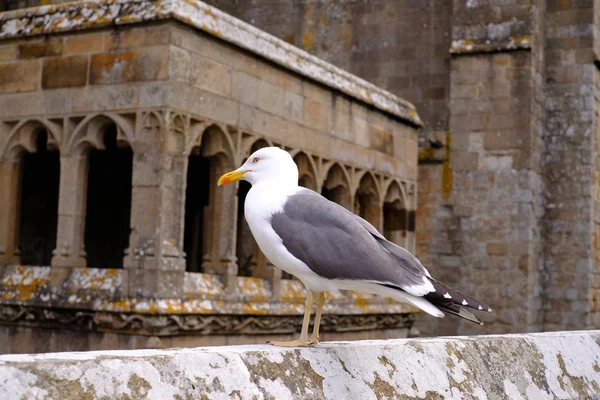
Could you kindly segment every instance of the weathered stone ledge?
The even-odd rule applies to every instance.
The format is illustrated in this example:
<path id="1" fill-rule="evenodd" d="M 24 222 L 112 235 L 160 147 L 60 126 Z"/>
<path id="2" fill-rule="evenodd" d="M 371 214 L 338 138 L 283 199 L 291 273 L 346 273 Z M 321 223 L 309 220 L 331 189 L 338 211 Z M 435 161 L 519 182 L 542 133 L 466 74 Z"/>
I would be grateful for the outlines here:
<path id="1" fill-rule="evenodd" d="M 267 59 L 286 68 L 407 121 L 417 126 L 423 125 L 413 104 L 360 78 L 330 64 L 282 40 L 277 38 L 198 0 L 98 0 L 75 2 L 17 10 L 0 14 L 0 39 L 91 29 L 113 25 L 125 25 L 149 21 L 173 19 L 217 37 Z"/>
<path id="2" fill-rule="evenodd" d="M 387 398 L 432 399 L 514 399 L 595 398 L 600 392 L 600 331 L 581 331 L 534 334 L 324 343 L 312 348 L 284 349 L 267 346 L 208 347 L 195 349 L 115 351 L 0 356 L 0 399 L 36 398 L 43 399 L 76 398 L 145 398 L 152 399 L 197 398 L 225 399 L 234 398 L 312 398 L 347 398 L 364 399 Z"/>
<path id="3" fill-rule="evenodd" d="M 451 42 L 450 53 L 454 55 L 458 55 L 480 53 L 501 52 L 519 50 L 531 50 L 532 38 L 528 34 L 520 37 L 509 37 L 505 39 L 499 40 L 477 39 L 479 40 L 461 39 L 456 39 Z"/>

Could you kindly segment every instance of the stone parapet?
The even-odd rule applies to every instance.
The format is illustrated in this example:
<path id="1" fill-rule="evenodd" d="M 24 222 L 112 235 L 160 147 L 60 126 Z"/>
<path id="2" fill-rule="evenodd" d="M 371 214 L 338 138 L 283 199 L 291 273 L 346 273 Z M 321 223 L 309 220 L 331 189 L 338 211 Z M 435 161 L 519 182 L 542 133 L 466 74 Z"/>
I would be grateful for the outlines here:
<path id="1" fill-rule="evenodd" d="M 227 291 L 223 276 L 203 273 L 184 273 L 183 297 L 170 299 L 126 297 L 123 278 L 127 271 L 112 269 L 74 268 L 59 289 L 51 289 L 52 267 L 9 266 L 5 268 L 0 283 L 0 324 L 16 327 L 56 328 L 87 332 L 107 332 L 133 335 L 167 337 L 185 335 L 245 335 L 292 334 L 300 330 L 306 290 L 299 280 L 280 279 L 280 294 L 275 298 L 272 283 L 267 279 L 233 276 L 231 290 Z M 328 293 L 322 331 L 337 333 L 372 330 L 411 329 L 417 310 L 405 304 L 375 296 L 354 293 Z"/>
<path id="2" fill-rule="evenodd" d="M 337 342 L 323 343 L 312 348 L 286 349 L 267 346 L 239 346 L 168 350 L 111 351 L 80 353 L 59 353 L 39 355 L 0 355 L 0 397 L 4 399 L 37 398 L 46 399 L 85 397 L 90 399 L 109 398 L 119 399 L 130 398 L 164 399 L 177 398 L 291 398 L 332 399 L 353 398 L 368 399 L 391 398 L 448 399 L 453 398 L 476 399 L 571 399 L 594 398 L 600 390 L 600 331 L 581 331 L 534 334 L 377 341 Z"/>

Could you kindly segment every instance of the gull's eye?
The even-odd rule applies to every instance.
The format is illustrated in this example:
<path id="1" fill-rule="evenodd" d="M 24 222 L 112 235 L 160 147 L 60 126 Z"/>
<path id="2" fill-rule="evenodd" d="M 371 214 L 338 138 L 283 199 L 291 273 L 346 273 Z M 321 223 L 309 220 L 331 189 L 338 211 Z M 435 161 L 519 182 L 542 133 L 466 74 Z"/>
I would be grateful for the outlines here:
<path id="1" fill-rule="evenodd" d="M 257 164 L 260 160 L 260 158 L 258 157 L 254 157 L 252 161 L 253 164 Z"/>

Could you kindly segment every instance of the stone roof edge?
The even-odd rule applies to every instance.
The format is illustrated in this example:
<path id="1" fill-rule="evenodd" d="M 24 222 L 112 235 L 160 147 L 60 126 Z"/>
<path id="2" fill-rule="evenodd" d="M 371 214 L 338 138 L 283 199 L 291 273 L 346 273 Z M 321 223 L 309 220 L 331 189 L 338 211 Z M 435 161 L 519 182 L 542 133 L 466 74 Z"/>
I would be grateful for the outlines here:
<path id="1" fill-rule="evenodd" d="M 255 27 L 198 0 L 89 0 L 53 5 L 43 6 L 0 13 L 0 39 L 12 38 L 89 29 L 112 25 L 123 25 L 155 20 L 175 19 L 256 54 L 304 76 L 398 117 L 418 126 L 424 126 L 413 104 L 360 78 L 302 50 Z"/>

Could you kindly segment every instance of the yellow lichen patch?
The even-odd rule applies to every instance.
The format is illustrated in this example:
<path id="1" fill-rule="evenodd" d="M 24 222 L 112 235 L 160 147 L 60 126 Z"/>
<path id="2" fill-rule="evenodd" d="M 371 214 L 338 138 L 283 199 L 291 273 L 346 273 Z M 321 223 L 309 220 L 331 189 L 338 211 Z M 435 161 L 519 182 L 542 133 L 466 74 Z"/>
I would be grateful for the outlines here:
<path id="1" fill-rule="evenodd" d="M 101 290 L 112 292 L 114 292 L 118 286 L 120 286 L 122 281 L 121 270 L 112 269 L 80 268 L 82 269 L 75 269 L 69 280 L 75 286 L 82 289 Z"/>
<path id="2" fill-rule="evenodd" d="M 282 301 L 288 301 L 299 300 L 303 301 L 306 295 L 306 291 L 303 285 L 300 281 L 292 280 L 281 280 L 281 297 Z"/>
<path id="3" fill-rule="evenodd" d="M 204 12 L 204 14 L 211 17 L 216 19 L 216 17 L 212 10 L 210 9 L 205 9 Z"/>
<path id="4" fill-rule="evenodd" d="M 265 303 L 253 302 L 250 302 L 246 303 L 242 303 L 240 308 L 241 314 L 256 315 L 264 315 L 269 314 L 269 308 L 265 307 Z"/>
<path id="5" fill-rule="evenodd" d="M 39 267 L 16 265 L 12 271 L 9 270 L 5 275 L 2 281 L 2 287 L 13 289 L 15 293 L 13 298 L 15 298 L 19 301 L 27 301 L 33 296 L 38 288 L 47 284 L 50 272 L 50 267 Z"/>
<path id="6" fill-rule="evenodd" d="M 250 296 L 256 299 L 256 300 L 267 299 L 271 298 L 271 291 L 266 280 L 258 278 L 246 277 L 241 277 L 237 279 L 238 288 L 243 296 Z"/>
<path id="7" fill-rule="evenodd" d="M 224 288 L 220 278 L 218 275 L 199 273 L 186 273 L 184 284 L 184 293 L 186 298 L 195 298 L 199 296 L 213 297 L 220 296 L 223 292 Z"/>
<path id="8" fill-rule="evenodd" d="M 426 147 L 419 150 L 419 157 L 418 157 L 420 162 L 425 161 L 430 161 L 435 159 L 435 152 L 433 148 L 429 147 Z"/>
<path id="9" fill-rule="evenodd" d="M 519 44 L 524 45 L 530 45 L 531 43 L 531 36 L 529 35 L 524 35 L 522 36 L 521 36 L 514 38 L 511 37 L 510 40 Z"/>
<path id="10" fill-rule="evenodd" d="M 315 34 L 311 32 L 307 32 L 303 37 L 303 45 L 305 50 L 310 50 L 312 47 L 314 35 Z"/>

